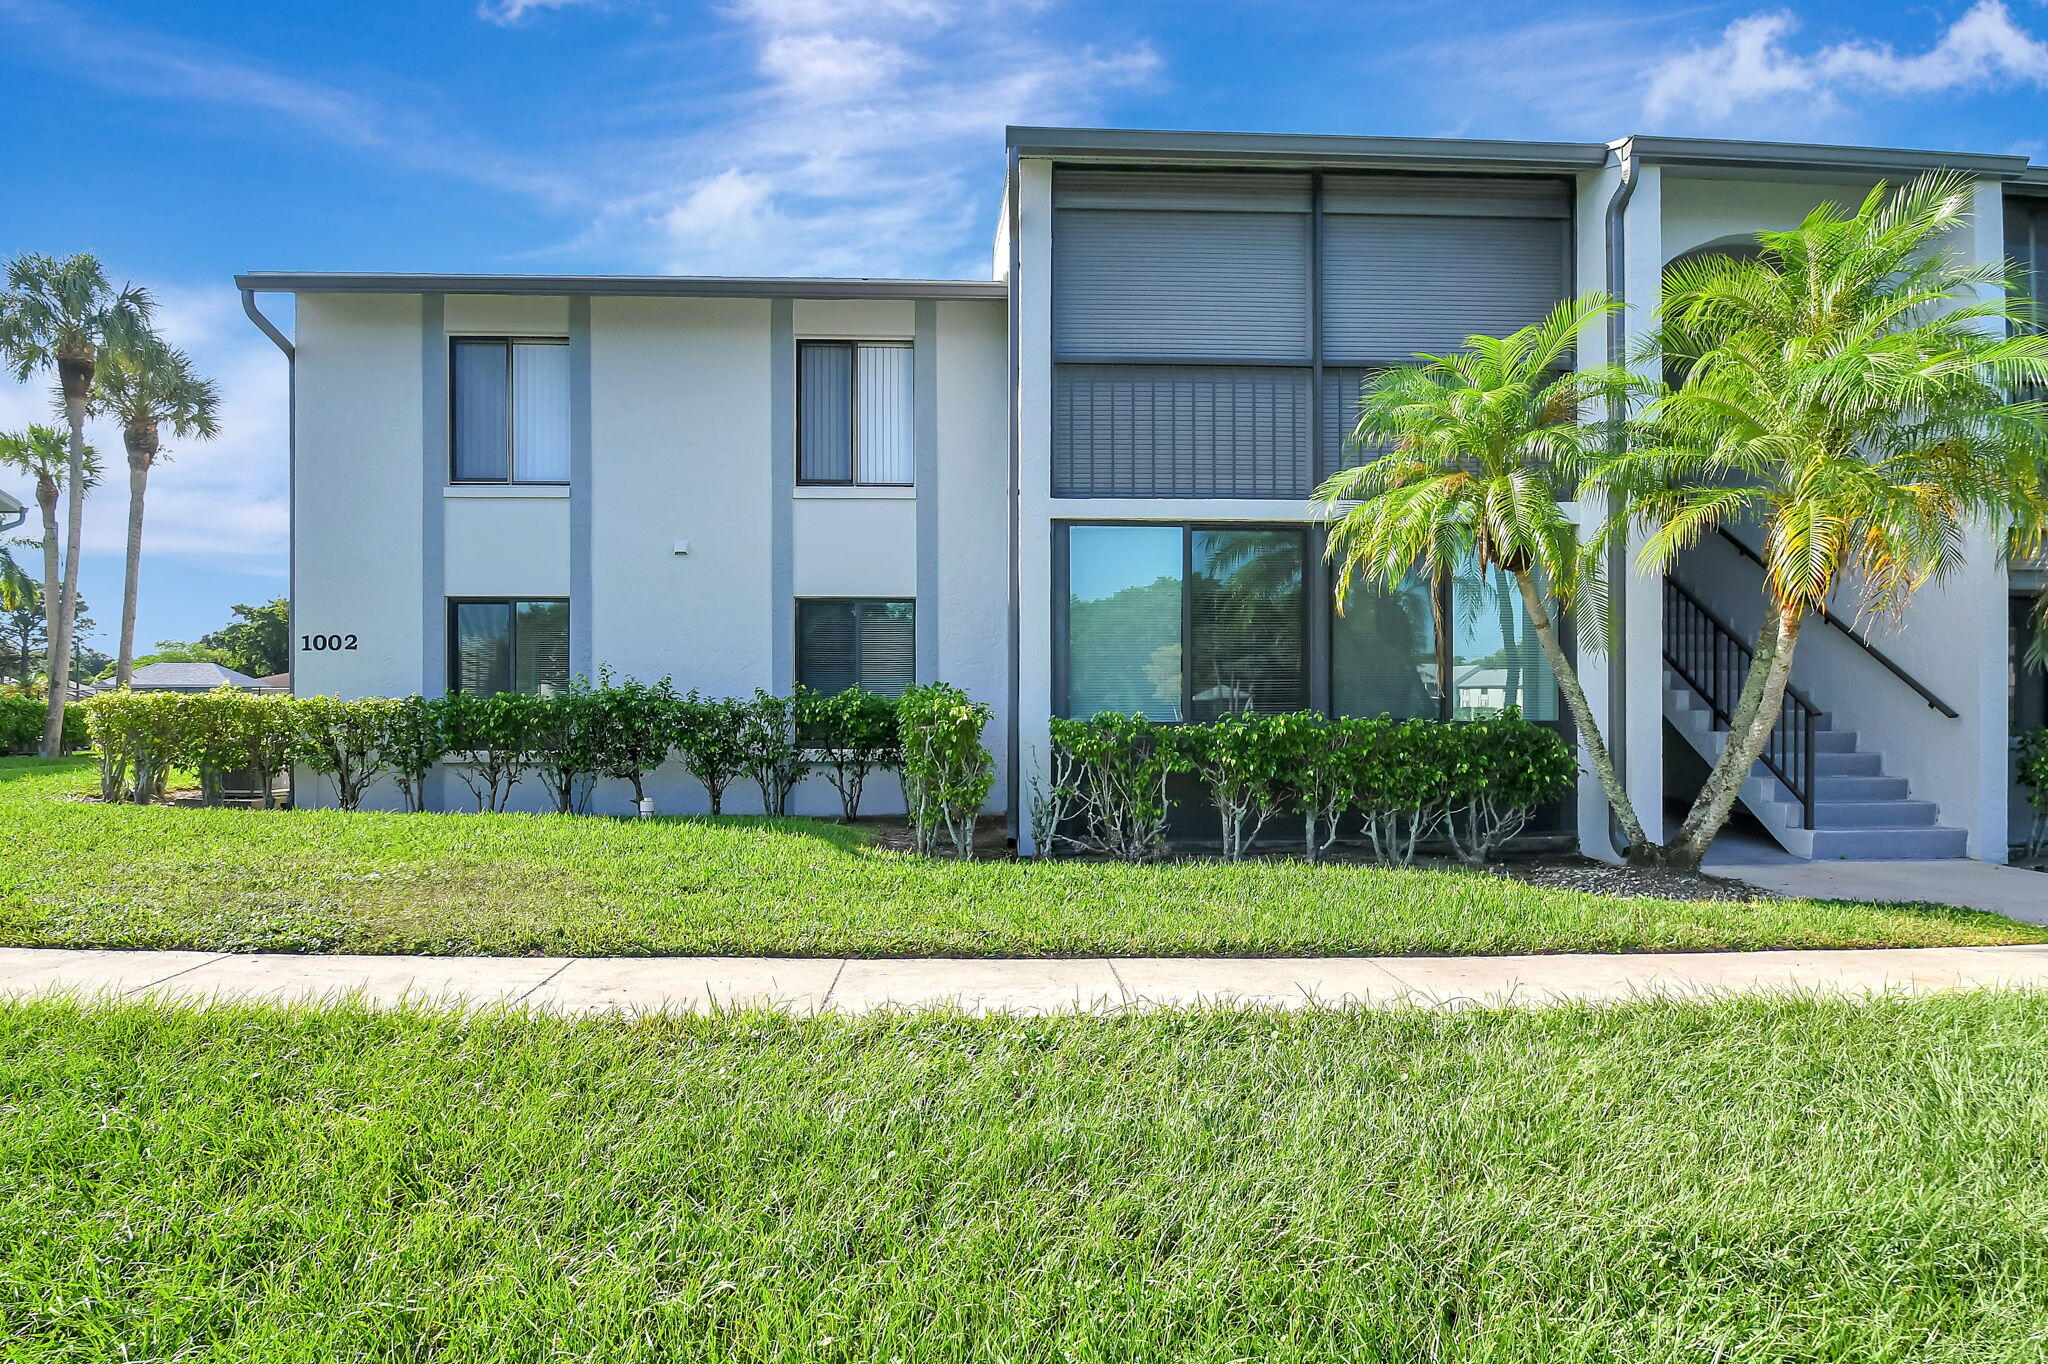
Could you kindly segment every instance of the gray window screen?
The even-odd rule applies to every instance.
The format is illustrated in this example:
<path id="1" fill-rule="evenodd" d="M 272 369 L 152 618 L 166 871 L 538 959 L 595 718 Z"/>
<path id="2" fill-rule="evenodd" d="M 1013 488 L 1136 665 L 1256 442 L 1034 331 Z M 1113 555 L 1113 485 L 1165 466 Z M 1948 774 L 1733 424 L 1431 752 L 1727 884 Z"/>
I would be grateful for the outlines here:
<path id="1" fill-rule="evenodd" d="M 1325 218 L 1323 260 L 1324 346 L 1326 364 L 1404 363 L 1417 353 L 1443 354 L 1459 349 L 1472 333 L 1501 336 L 1543 319 L 1566 294 L 1566 223 L 1549 219 L 1331 214 Z"/>
<path id="2" fill-rule="evenodd" d="M 1311 423 L 1309 374 L 1304 370 L 1238 367 L 1059 365 L 1055 373 L 1053 427 L 1054 496 L 1127 497 L 1305 497 L 1311 486 Z"/>
<path id="3" fill-rule="evenodd" d="M 450 603 L 449 687 L 453 690 L 487 695 L 501 691 L 546 692 L 566 685 L 569 679 L 568 622 L 569 603 L 559 599 L 530 600 L 463 600 Z"/>

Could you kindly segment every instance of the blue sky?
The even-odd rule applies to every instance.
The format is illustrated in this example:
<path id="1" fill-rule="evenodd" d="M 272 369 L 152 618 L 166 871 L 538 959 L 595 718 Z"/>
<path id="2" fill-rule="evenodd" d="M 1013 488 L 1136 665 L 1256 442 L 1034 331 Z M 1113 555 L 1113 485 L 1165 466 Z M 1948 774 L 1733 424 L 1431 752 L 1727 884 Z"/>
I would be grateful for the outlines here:
<path id="1" fill-rule="evenodd" d="M 1646 132 L 1858 142 L 2048 155 L 2048 7 L 2026 0 L 1912 4 L 1340 4 L 1010 0 L 738 0 L 719 6 L 631 0 L 436 0 L 384 5 L 284 5 L 238 0 L 95 4 L 0 0 L 0 253 L 90 251 L 160 294 L 164 329 L 223 384 L 225 430 L 218 441 L 177 448 L 153 481 L 139 641 L 192 637 L 225 621 L 230 604 L 276 596 L 284 585 L 284 362 L 241 316 L 230 276 L 247 268 L 307 269 L 987 275 L 1006 122 L 1590 140 Z M 118 480 L 89 504 L 85 596 L 101 623 L 117 617 L 122 498 Z M 43 416 L 44 393 L 0 384 L 0 430 Z M 117 432 L 97 436 L 118 457 Z"/>

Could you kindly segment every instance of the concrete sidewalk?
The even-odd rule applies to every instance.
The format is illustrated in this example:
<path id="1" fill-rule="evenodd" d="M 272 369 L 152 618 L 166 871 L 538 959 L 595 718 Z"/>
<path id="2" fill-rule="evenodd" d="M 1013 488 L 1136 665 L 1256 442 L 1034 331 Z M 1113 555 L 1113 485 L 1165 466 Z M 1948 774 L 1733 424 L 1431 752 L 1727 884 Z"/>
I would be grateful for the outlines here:
<path id="1" fill-rule="evenodd" d="M 1709 875 L 1742 881 L 1781 894 L 1821 899 L 1934 903 L 1981 910 L 2034 924 L 2048 924 L 2048 874 L 1968 859 L 1870 862 L 1814 861 L 1789 858 L 1758 863 L 1710 861 L 1704 869 Z"/>
<path id="2" fill-rule="evenodd" d="M 1112 1011 L 1230 1002 L 1269 1007 L 1519 1004 L 1620 1000 L 1648 995 L 1777 992 L 1914 993 L 1977 987 L 2048 988 L 2048 945 L 1973 948 L 1436 958 L 1188 959 L 1155 958 L 1021 959 L 521 958 L 313 955 L 0 949 L 0 998 L 62 993 L 193 1002 L 361 999 L 382 1006 L 409 1000 L 477 1006 L 523 1006 L 570 1014 L 766 1005 L 798 1012 L 866 1012 L 882 1008 L 953 1006 L 976 1012 Z"/>

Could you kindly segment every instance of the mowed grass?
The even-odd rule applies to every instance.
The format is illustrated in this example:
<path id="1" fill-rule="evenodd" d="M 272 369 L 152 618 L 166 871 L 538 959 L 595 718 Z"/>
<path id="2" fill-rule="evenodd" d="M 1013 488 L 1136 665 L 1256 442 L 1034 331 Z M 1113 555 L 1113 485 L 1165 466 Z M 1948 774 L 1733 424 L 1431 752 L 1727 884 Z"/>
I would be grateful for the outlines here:
<path id="1" fill-rule="evenodd" d="M 1233 866 L 1200 861 L 1142 867 L 1064 862 L 948 863 L 877 849 L 870 830 L 819 821 L 757 819 L 625 821 L 590 817 L 357 814 L 106 806 L 73 798 L 96 789 L 91 759 L 0 760 L 0 943 L 14 945 L 458 954 L 1061 955 L 1503 954 L 1524 952 L 1974 945 L 2048 940 L 2048 932 L 1996 916 L 1939 907 L 1808 901 L 1692 902 L 1587 895 L 1478 874 L 1268 861 Z"/>
<path id="2" fill-rule="evenodd" d="M 927 1016 L 614 1019 L 36 1003 L 0 1007 L 0 1357 L 30 1361 L 931 1361 L 1830 1361 L 1980 1364 L 2048 1358 L 2048 998 L 1983 994 L 1861 1003 L 1774 999 L 1454 1014 L 1208 1012 L 1096 1019 Z"/>

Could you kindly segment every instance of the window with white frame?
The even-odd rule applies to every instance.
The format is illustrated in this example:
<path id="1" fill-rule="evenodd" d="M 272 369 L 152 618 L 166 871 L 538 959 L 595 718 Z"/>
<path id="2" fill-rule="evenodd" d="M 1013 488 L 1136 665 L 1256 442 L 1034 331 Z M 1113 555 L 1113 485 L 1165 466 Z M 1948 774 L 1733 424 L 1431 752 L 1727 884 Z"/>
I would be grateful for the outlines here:
<path id="1" fill-rule="evenodd" d="M 852 486 L 911 486 L 914 482 L 913 349 L 908 343 L 829 341 L 806 341 L 798 343 L 798 480 L 802 484 Z"/>
<path id="2" fill-rule="evenodd" d="M 566 484 L 570 479 L 569 348 L 565 339 L 462 337 L 451 342 L 451 417 L 452 481 L 462 483 Z"/>

